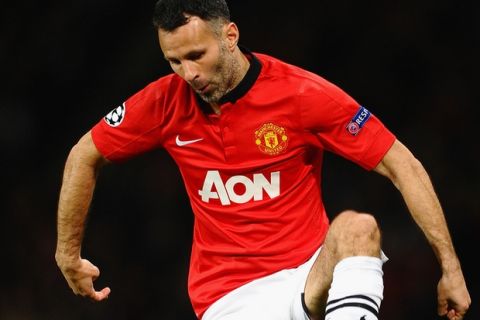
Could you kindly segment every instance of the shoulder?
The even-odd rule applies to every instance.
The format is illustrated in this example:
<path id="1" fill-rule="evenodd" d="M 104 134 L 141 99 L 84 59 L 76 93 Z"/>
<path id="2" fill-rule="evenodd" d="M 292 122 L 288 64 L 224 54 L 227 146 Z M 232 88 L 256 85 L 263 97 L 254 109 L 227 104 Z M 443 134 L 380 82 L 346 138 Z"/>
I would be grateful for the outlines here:
<path id="1" fill-rule="evenodd" d="M 175 74 L 169 74 L 149 83 L 143 88 L 130 97 L 129 100 L 130 103 L 135 104 L 141 102 L 164 102 L 172 99 L 180 93 L 178 92 L 182 92 L 186 89 L 186 85 L 185 81 Z"/>
<path id="2" fill-rule="evenodd" d="M 335 96 L 338 92 L 339 88 L 331 82 L 323 77 L 317 74 L 295 65 L 286 62 L 274 57 L 260 53 L 255 53 L 255 55 L 260 61 L 262 65 L 261 79 L 277 82 L 289 85 L 297 95 L 302 96 L 318 95 Z"/>

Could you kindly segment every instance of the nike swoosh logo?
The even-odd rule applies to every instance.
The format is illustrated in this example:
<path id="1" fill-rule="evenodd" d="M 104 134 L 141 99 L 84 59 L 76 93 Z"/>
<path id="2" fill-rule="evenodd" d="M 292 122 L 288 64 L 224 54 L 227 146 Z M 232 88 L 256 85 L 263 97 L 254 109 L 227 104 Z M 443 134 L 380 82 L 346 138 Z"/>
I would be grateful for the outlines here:
<path id="1" fill-rule="evenodd" d="M 198 142 L 203 140 L 203 138 L 201 138 L 193 140 L 180 140 L 180 136 L 178 134 L 176 137 L 176 142 L 177 146 L 181 146 L 180 147 L 188 145 L 193 143 Z"/>

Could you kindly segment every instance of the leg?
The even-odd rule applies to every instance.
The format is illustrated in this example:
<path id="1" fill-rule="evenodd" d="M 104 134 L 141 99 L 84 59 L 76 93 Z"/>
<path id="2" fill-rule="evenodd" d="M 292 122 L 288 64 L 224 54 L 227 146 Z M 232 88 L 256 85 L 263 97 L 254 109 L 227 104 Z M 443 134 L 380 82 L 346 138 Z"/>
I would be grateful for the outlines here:
<path id="1" fill-rule="evenodd" d="M 344 211 L 333 220 L 321 251 L 312 268 L 308 276 L 305 288 L 305 303 L 312 320 L 323 319 L 329 290 L 333 279 L 334 269 L 338 262 L 346 258 L 356 256 L 380 257 L 381 249 L 381 240 L 380 231 L 374 217 L 368 214 L 362 214 L 351 211 Z"/>

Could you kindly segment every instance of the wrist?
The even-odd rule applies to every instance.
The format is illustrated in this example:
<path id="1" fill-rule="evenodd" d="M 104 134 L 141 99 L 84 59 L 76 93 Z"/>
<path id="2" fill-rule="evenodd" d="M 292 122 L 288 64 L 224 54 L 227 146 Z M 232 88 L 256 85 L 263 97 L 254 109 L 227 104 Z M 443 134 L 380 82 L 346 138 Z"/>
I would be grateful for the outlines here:
<path id="1" fill-rule="evenodd" d="M 441 269 L 443 274 L 448 274 L 455 273 L 461 271 L 461 268 L 459 260 L 456 258 L 452 258 L 447 261 L 442 261 L 441 264 Z"/>
<path id="2" fill-rule="evenodd" d="M 57 248 L 55 255 L 55 259 L 58 266 L 62 269 L 73 269 L 76 267 L 81 264 L 81 260 L 80 253 L 78 252 L 70 252 L 67 250 L 63 250 L 58 247 Z"/>

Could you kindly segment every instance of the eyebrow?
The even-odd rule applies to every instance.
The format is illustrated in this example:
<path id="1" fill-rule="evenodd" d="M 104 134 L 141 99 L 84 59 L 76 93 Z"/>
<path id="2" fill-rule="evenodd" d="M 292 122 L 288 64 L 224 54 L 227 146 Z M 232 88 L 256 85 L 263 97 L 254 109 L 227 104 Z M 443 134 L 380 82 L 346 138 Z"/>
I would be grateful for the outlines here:
<path id="1" fill-rule="evenodd" d="M 204 49 L 195 49 L 186 53 L 183 57 L 183 58 L 190 59 L 198 55 L 204 54 L 207 51 Z M 168 61 L 175 60 L 179 60 L 178 58 L 170 57 L 169 57 L 165 55 L 164 58 L 164 59 Z"/>

